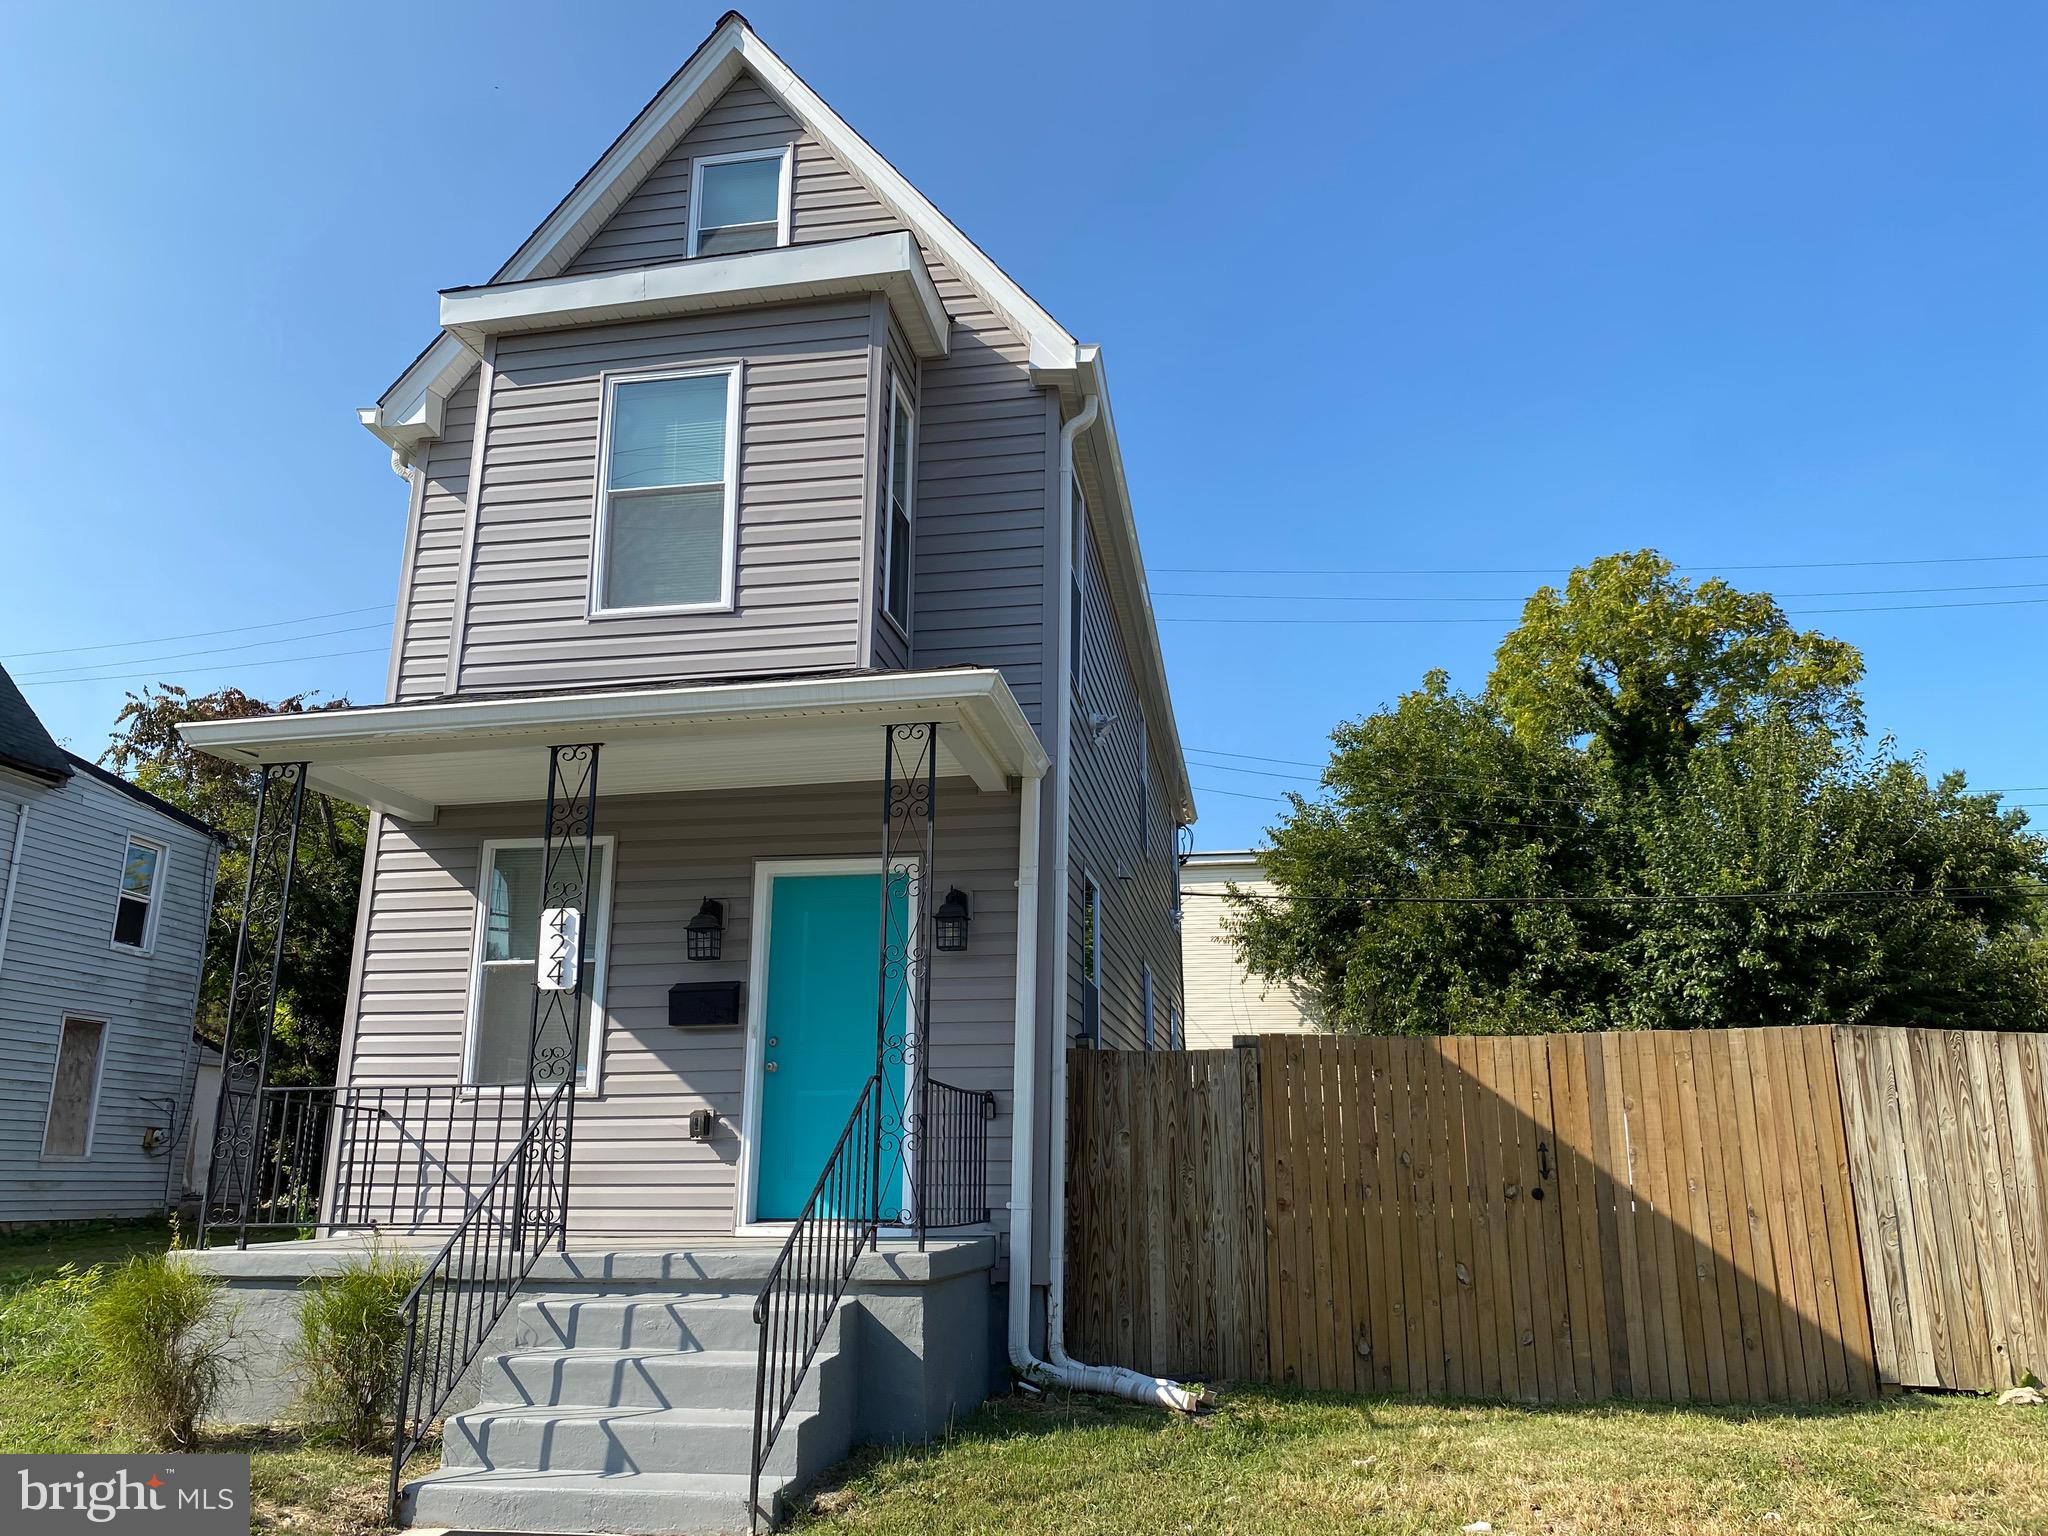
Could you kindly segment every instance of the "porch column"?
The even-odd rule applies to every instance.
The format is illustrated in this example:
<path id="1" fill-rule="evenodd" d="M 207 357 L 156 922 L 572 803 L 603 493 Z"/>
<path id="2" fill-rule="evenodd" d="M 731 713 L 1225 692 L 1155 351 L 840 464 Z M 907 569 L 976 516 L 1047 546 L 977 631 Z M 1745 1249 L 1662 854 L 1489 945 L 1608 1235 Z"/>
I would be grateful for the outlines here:
<path id="1" fill-rule="evenodd" d="M 578 1072 L 589 943 L 588 918 L 600 745 L 590 743 L 550 748 L 542 835 L 541 930 L 538 940 L 527 1071 L 523 1088 L 520 1161 L 514 1227 L 514 1247 L 521 1243 L 528 1217 L 529 1174 L 534 1158 L 552 1166 L 561 1180 L 559 1248 L 566 1250 L 576 1080 Z M 560 1088 L 565 1094 L 557 1132 L 551 1132 L 545 1145 L 527 1148 L 526 1141 L 534 1119 L 538 1091 Z M 576 914 L 573 935 L 547 915 L 563 911 Z"/>
<path id="2" fill-rule="evenodd" d="M 921 1249 L 925 1240 L 925 1168 L 923 1140 L 930 1018 L 931 911 L 930 880 L 935 846 L 937 722 L 884 726 L 883 832 L 876 1072 L 881 1092 L 873 1160 L 878 1237 L 880 1223 L 913 1226 Z M 912 1195 L 907 1210 L 884 1200 L 884 1193 L 907 1167 Z M 903 1067 L 900 1091 L 893 1069 Z"/>
<path id="3" fill-rule="evenodd" d="M 245 1247 L 258 1182 L 264 1137 L 263 1100 L 275 1016 L 276 996 L 305 790 L 306 763 L 262 765 L 243 898 L 237 924 L 230 986 L 224 1012 L 221 1077 L 212 1152 L 200 1222 L 199 1245 L 204 1248 L 209 1224 L 235 1224 L 238 1248 Z"/>

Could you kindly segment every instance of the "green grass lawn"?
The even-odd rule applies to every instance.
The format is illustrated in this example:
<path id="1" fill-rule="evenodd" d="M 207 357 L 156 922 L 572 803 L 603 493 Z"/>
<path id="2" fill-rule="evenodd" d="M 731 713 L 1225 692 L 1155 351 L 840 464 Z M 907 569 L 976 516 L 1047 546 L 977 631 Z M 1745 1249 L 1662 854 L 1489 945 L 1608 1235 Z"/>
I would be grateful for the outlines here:
<path id="1" fill-rule="evenodd" d="M 1687 1536 L 2048 1532 L 2048 1409 L 2002 1409 L 1984 1399 L 1909 1395 L 1862 1407 L 1807 1410 L 1459 1406 L 1242 1389 L 1195 1421 L 1105 1400 L 1003 1400 L 980 1410 L 943 1443 L 920 1450 L 864 1453 L 831 1481 L 798 1527 L 817 1536 L 970 1533 L 1202 1533 L 1457 1533 L 1477 1519 L 1514 1536 Z M 94 1284 L 90 1268 L 170 1241 L 162 1224 L 107 1225 L 52 1235 L 0 1237 L 0 1451 L 82 1451 L 132 1448 L 104 1411 L 73 1329 Z M 220 1435 L 207 1448 L 252 1453 L 255 1529 L 315 1536 L 367 1536 L 383 1530 L 387 1459 L 312 1444 L 290 1431 Z"/>
<path id="2" fill-rule="evenodd" d="M 74 1332 L 96 1282 L 95 1266 L 111 1266 L 134 1254 L 166 1248 L 173 1234 L 167 1222 L 107 1223 L 0 1237 L 0 1450 L 10 1453 L 120 1451 L 140 1448 L 110 1420 L 96 1389 L 90 1362 Z M 306 1536 L 363 1536 L 384 1530 L 389 1458 L 309 1443 L 294 1432 L 240 1432 L 215 1435 L 202 1449 L 252 1454 L 252 1525 L 257 1532 L 302 1533 Z M 431 1452 L 417 1460 L 419 1469 L 432 1466 Z"/>
<path id="3" fill-rule="evenodd" d="M 1475 1520 L 1516 1536 L 1605 1536 L 1846 1533 L 2037 1533 L 2048 1531 L 2048 1409 L 2002 1409 L 1987 1400 L 1908 1395 L 1865 1407 L 1799 1411 L 1630 1407 L 1551 1409 L 1440 1405 L 1243 1388 L 1199 1420 L 1172 1420 L 1153 1410 L 1092 1400 L 992 1403 L 933 1448 L 861 1456 L 798 1525 L 815 1536 L 860 1533 L 1204 1533 L 1456 1533 Z"/>

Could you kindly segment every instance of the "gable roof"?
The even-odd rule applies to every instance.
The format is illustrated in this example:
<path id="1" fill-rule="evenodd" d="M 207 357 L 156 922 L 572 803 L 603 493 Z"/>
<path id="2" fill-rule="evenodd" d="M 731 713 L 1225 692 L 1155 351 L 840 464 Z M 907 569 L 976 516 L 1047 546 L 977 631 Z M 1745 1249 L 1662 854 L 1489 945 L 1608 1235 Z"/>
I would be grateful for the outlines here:
<path id="1" fill-rule="evenodd" d="M 1081 344 L 811 89 L 755 32 L 739 11 L 727 11 L 698 48 L 492 277 L 492 286 L 560 276 L 621 206 L 744 71 L 838 159 L 1028 346 L 1028 364 L 1037 383 L 1060 390 L 1063 412 L 1071 416 L 1092 393 L 1103 407 L 1087 440 L 1113 504 L 1090 503 L 1108 515 L 1112 599 L 1136 643 L 1140 690 L 1155 716 L 1179 819 L 1192 822 L 1196 811 L 1166 678 L 1098 348 Z M 394 467 L 410 463 L 421 444 L 440 435 L 446 402 L 480 362 L 478 352 L 444 329 L 372 405 L 357 412 L 363 425 L 393 449 Z"/>
<path id="2" fill-rule="evenodd" d="M 50 783 L 59 783 L 69 778 L 72 772 L 69 756 L 57 745 L 4 668 L 0 666 L 0 765 Z"/>

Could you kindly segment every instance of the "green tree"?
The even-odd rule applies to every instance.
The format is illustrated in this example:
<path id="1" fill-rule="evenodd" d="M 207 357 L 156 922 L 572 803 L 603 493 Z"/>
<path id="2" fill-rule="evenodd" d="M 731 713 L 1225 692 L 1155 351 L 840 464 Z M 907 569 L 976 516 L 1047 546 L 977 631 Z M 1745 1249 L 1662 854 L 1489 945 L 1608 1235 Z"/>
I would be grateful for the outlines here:
<path id="1" fill-rule="evenodd" d="M 1357 1031 L 1435 1033 L 1870 1021 L 2040 1027 L 2048 1018 L 2048 948 L 2042 940 L 2048 842 L 1955 775 L 1936 784 L 1885 745 L 1861 751 L 1860 655 L 1827 636 L 1792 634 L 1768 596 L 1673 581 L 1669 564 L 1650 554 L 1614 556 L 1572 576 L 1565 596 L 1538 594 L 1481 698 L 1455 693 L 1439 672 L 1389 710 L 1338 727 L 1319 798 L 1296 797 L 1268 840 L 1277 897 L 1236 896 L 1232 930 L 1249 968 L 1305 992 L 1329 1026 Z"/>
<path id="2" fill-rule="evenodd" d="M 198 1019 L 201 1034 L 220 1041 L 255 808 L 255 779 L 250 771 L 198 753 L 187 747 L 175 729 L 180 721 L 225 719 L 346 707 L 346 698 L 314 704 L 306 693 L 268 702 L 233 688 L 194 698 L 175 686 L 160 685 L 129 696 L 118 716 L 113 740 L 100 760 L 151 792 L 208 822 L 227 837 L 217 881 Z M 279 980 L 277 1018 L 269 1080 L 279 1084 L 331 1083 L 337 1065 L 367 827 L 362 809 L 311 791 L 306 795 Z"/>
<path id="3" fill-rule="evenodd" d="M 1769 594 L 1743 592 L 1718 579 L 1689 584 L 1654 549 L 1605 556 L 1571 573 L 1562 592 L 1546 585 L 1526 601 L 1521 622 L 1500 645 L 1488 691 L 1517 734 L 1559 741 L 1590 740 L 1618 781 L 1629 786 L 1676 771 L 1693 748 L 1772 715 L 1788 718 L 1807 729 L 1854 735 L 1862 730 L 1861 702 L 1855 690 L 1865 668 L 1856 647 L 1813 631 L 1795 631 Z"/>

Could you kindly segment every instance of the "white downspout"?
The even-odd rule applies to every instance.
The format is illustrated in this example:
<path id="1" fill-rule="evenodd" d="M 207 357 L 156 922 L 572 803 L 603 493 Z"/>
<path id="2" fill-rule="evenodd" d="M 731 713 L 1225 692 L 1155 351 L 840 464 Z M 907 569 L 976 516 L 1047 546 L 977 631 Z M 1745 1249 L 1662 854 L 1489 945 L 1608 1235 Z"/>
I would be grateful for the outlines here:
<path id="1" fill-rule="evenodd" d="M 1011 1365 L 1027 1380 L 1076 1390 L 1112 1394 L 1181 1411 L 1194 1411 L 1201 1399 L 1200 1390 L 1117 1366 L 1092 1366 L 1073 1361 L 1065 1352 L 1063 1334 L 1065 1163 L 1067 1096 L 1065 1005 L 1068 976 L 1068 946 L 1064 930 L 1055 934 L 1050 982 L 1051 1042 L 1047 1360 L 1037 1359 L 1030 1350 L 1032 1140 L 1038 1063 L 1036 975 L 1038 848 L 1043 780 L 1027 781 L 1020 810 L 1018 943 L 1014 1061 L 1008 1348 Z M 1099 397 L 1090 393 L 1081 411 L 1061 428 L 1058 525 L 1060 586 L 1056 681 L 1046 693 L 1058 710 L 1053 887 L 1057 911 L 1064 915 L 1069 880 L 1071 736 L 1069 686 L 1071 674 L 1073 527 L 1073 443 L 1099 417 Z"/>

